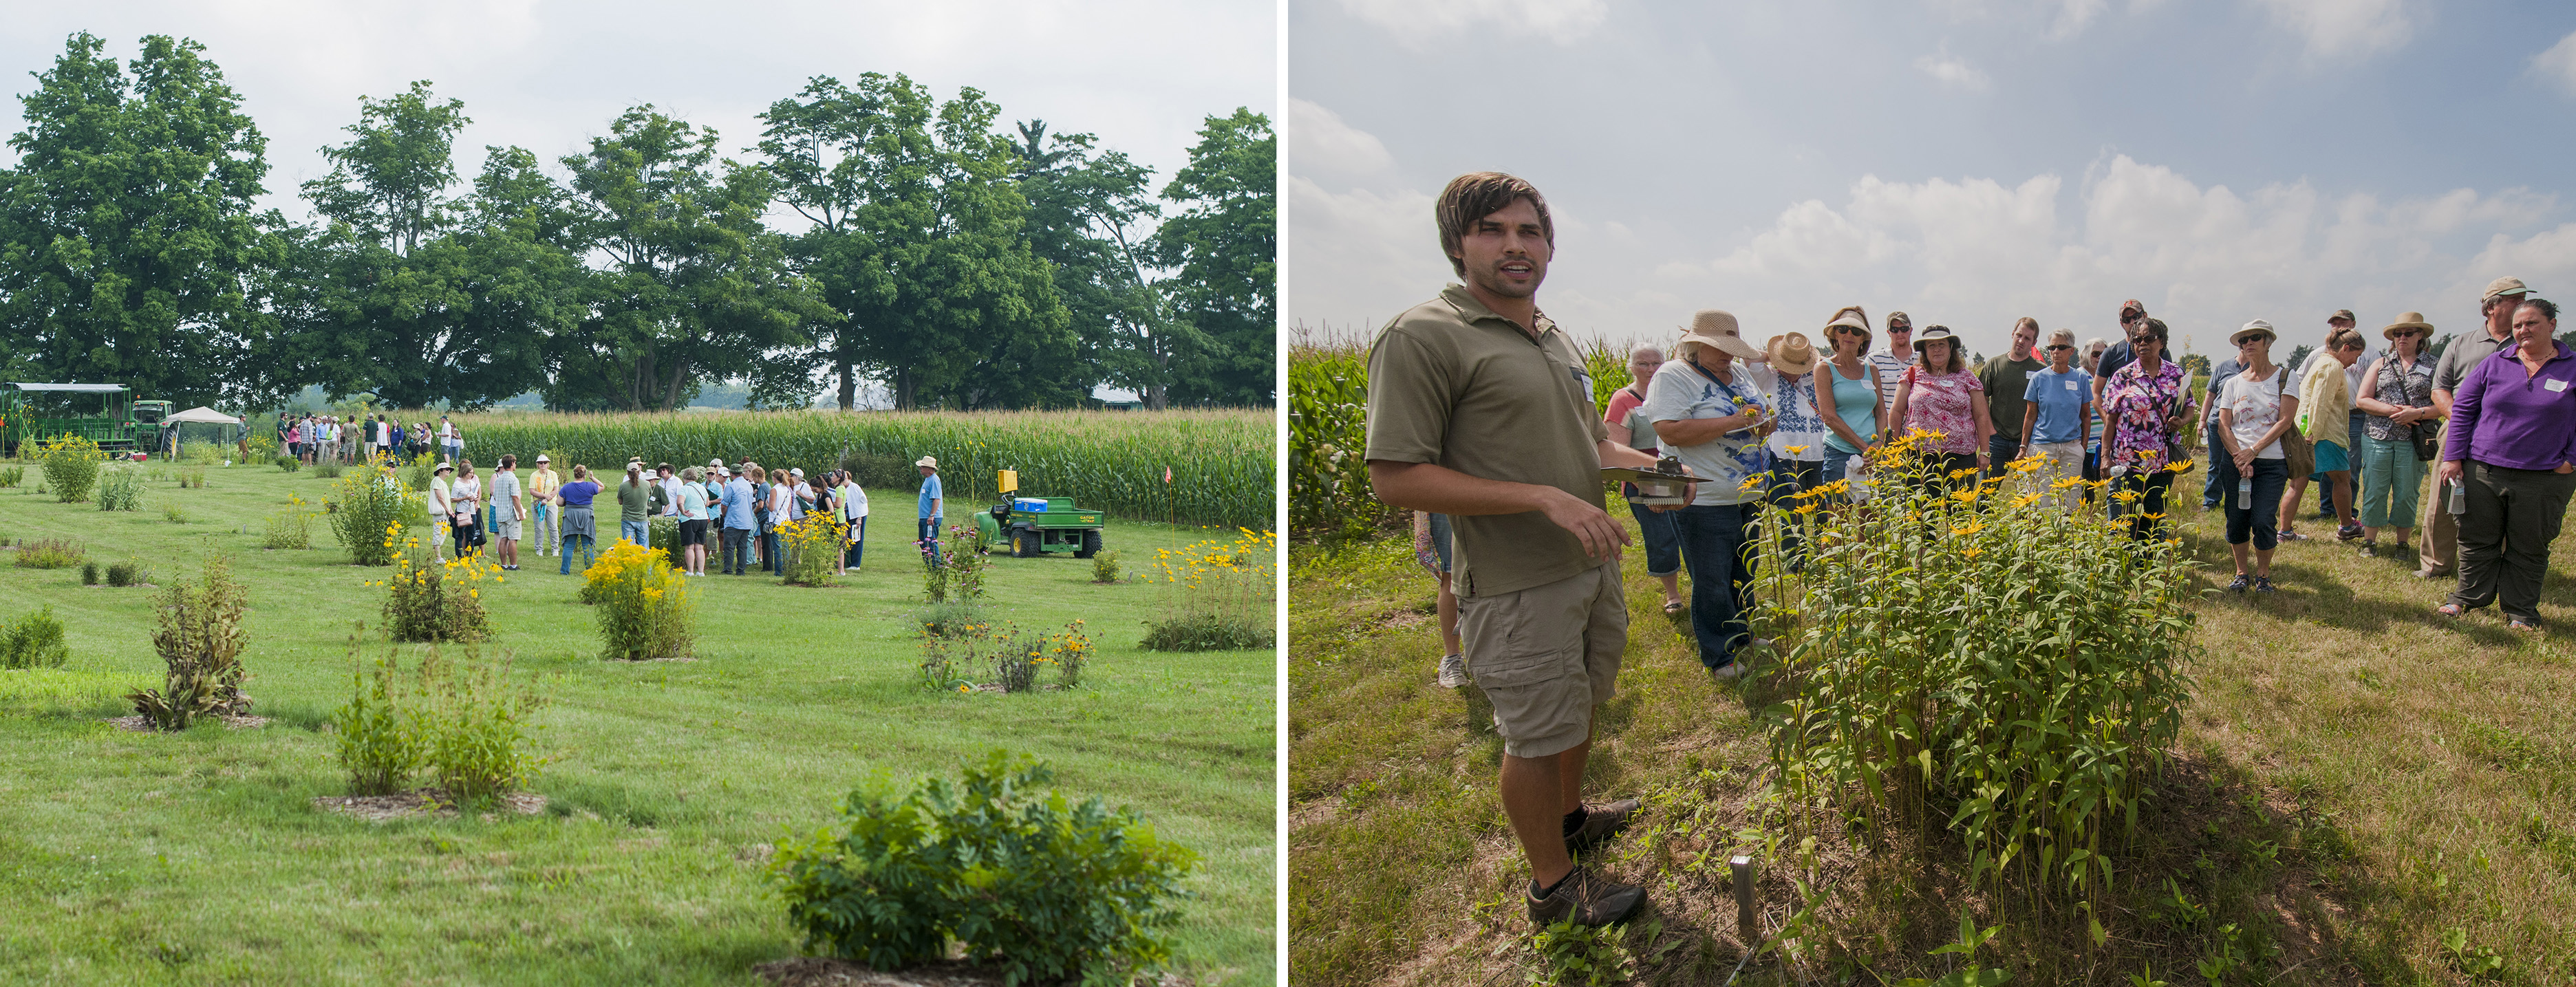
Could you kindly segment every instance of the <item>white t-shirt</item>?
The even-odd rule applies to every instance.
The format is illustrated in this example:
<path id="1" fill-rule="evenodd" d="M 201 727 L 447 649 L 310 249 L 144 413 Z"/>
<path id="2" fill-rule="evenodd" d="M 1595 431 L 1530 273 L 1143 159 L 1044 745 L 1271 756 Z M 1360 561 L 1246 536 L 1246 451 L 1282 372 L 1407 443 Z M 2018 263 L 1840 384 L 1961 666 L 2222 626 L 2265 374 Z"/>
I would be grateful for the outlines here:
<path id="1" fill-rule="evenodd" d="M 663 517 L 680 517 L 682 513 L 681 508 L 681 493 L 684 483 L 676 474 L 672 476 L 661 478 L 658 482 L 667 497 Z"/>
<path id="2" fill-rule="evenodd" d="M 1741 364 L 1777 402 L 1778 415 L 1775 429 L 1765 445 L 1773 456 L 1807 462 L 1822 462 L 1825 456 L 1825 441 L 1832 433 L 1818 413 L 1812 369 L 1784 383 L 1781 376 L 1766 361 Z"/>
<path id="3" fill-rule="evenodd" d="M 1648 422 L 1720 418 L 1736 415 L 1742 408 L 1756 404 L 1768 412 L 1777 406 L 1756 376 L 1740 362 L 1731 367 L 1730 381 L 1717 382 L 1684 359 L 1669 359 L 1653 376 L 1645 409 Z M 1762 487 L 1744 488 L 1747 479 L 1768 470 L 1768 451 L 1751 429 L 1744 429 L 1696 445 L 1682 446 L 1666 443 L 1661 448 L 1708 482 L 1699 483 L 1693 503 L 1704 505 L 1741 504 L 1761 499 Z"/>
<path id="4" fill-rule="evenodd" d="M 457 435 L 457 431 L 452 422 L 442 421 L 438 428 L 438 434 L 441 439 L 447 441 L 453 441 Z"/>
<path id="5" fill-rule="evenodd" d="M 450 485 L 450 494 L 451 512 L 456 513 L 470 513 L 478 510 L 482 486 L 480 477 L 460 477 Z"/>
<path id="6" fill-rule="evenodd" d="M 2224 408 L 2232 417 L 2231 434 L 2240 449 L 2260 438 L 2281 419 L 2285 368 L 2275 367 L 2270 379 L 2258 383 L 2247 380 L 2242 372 L 2231 376 L 2220 393 Z M 2256 459 L 2284 459 L 2284 454 L 2279 439 L 2256 451 Z"/>
<path id="7" fill-rule="evenodd" d="M 841 510 L 845 521 L 867 517 L 869 509 L 867 496 L 859 485 L 852 483 L 844 483 L 839 489 L 842 502 Z"/>
<path id="8" fill-rule="evenodd" d="M 432 514 L 442 517 L 452 512 L 451 485 L 448 479 L 434 475 L 429 488 L 429 507 Z"/>

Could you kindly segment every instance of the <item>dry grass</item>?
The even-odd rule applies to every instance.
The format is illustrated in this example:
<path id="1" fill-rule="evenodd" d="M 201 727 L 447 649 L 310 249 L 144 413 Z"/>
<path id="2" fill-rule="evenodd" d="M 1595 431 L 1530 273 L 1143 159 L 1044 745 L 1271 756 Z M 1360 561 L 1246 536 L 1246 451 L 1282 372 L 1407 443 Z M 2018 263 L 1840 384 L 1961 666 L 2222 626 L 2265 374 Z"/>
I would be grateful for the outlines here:
<path id="1" fill-rule="evenodd" d="M 2492 613 L 2453 624 L 2429 613 L 2446 588 L 2411 578 L 2414 557 L 2363 559 L 2348 545 L 2311 541 L 2282 546 L 2271 599 L 2210 598 L 2202 604 L 2197 697 L 2138 844 L 2121 856 L 2102 944 L 2094 946 L 2080 915 L 2034 915 L 2029 904 L 1963 894 L 1965 865 L 1941 839 L 1863 846 L 1827 825 L 1806 854 L 1794 834 L 1773 846 L 1759 891 L 1770 930 L 1800 901 L 1793 879 L 1817 889 L 1813 950 L 1790 970 L 1773 954 L 1748 962 L 1739 983 L 1876 983 L 1955 970 L 1928 950 L 1954 939 L 1962 911 L 2006 929 L 1978 957 L 2028 983 L 2125 984 L 2146 966 L 2175 985 L 2204 983 L 2194 966 L 2234 944 L 2253 974 L 2226 982 L 2305 984 L 2471 983 L 2466 961 L 2489 949 L 2504 960 L 2499 982 L 2566 984 L 2576 969 L 2576 817 L 2567 738 L 2576 735 L 2576 644 L 2563 629 L 2533 639 L 2509 633 Z M 1291 551 L 1291 976 L 1298 984 L 1524 984 L 1538 969 L 1516 892 L 1527 879 L 1493 793 L 1501 745 L 1475 688 L 1452 693 L 1431 684 L 1439 647 L 1429 614 L 1433 586 L 1400 538 L 1325 551 L 1301 544 Z M 1762 741 L 1751 716 L 1765 686 L 1713 688 L 1643 576 L 1641 552 L 1628 557 L 1632 637 L 1618 696 L 1603 711 L 1586 791 L 1649 800 L 1638 826 L 1594 862 L 1621 880 L 1647 883 L 1653 904 L 1634 921 L 1627 943 L 1642 983 L 1725 983 L 1742 954 L 1721 856 L 1785 831 L 1778 816 L 1749 807 L 1765 783 Z M 2576 562 L 2576 531 L 2557 545 L 2542 611 L 2556 629 L 2576 626 L 2566 573 Z M 2217 516 L 2182 507 L 2191 547 L 2221 586 L 2229 573 Z M 2210 914 L 2195 921 L 2169 901 L 2168 883 Z M 2465 936 L 2466 958 L 2442 943 L 2453 928 Z"/>

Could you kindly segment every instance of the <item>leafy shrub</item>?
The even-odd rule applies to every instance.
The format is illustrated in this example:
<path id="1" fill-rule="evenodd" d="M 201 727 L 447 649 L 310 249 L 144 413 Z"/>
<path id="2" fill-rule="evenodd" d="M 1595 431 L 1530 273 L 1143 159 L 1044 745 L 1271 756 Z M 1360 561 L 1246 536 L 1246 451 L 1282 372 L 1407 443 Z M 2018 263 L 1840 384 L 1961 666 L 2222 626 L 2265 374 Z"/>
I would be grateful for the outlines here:
<path id="1" fill-rule="evenodd" d="M 848 525 L 831 512 L 818 512 L 780 524 L 778 531 L 783 549 L 787 554 L 784 582 L 815 587 L 833 586 L 842 570 L 842 553 L 847 544 Z"/>
<path id="2" fill-rule="evenodd" d="M 131 467 L 108 467 L 100 473 L 95 492 L 96 501 L 102 511 L 137 511 L 142 500 L 144 477 L 141 470 Z"/>
<path id="3" fill-rule="evenodd" d="M 302 464 L 296 457 L 280 455 L 273 458 L 273 464 L 285 472 L 293 473 L 299 471 Z"/>
<path id="4" fill-rule="evenodd" d="M 69 650 L 66 642 L 64 625 L 51 612 L 49 605 L 0 628 L 0 669 L 60 668 L 68 662 Z"/>
<path id="5" fill-rule="evenodd" d="M 198 715 L 246 715 L 252 701 L 238 689 L 246 674 L 239 661 L 246 640 L 240 624 L 247 607 L 247 590 L 231 576 L 227 558 L 209 551 L 198 586 L 176 580 L 161 596 L 154 646 L 167 667 L 164 689 L 137 691 L 126 696 L 157 730 L 184 730 Z"/>
<path id="6" fill-rule="evenodd" d="M 1114 549 L 1104 549 L 1093 556 L 1092 561 L 1094 583 L 1115 583 L 1121 578 L 1120 554 Z"/>
<path id="7" fill-rule="evenodd" d="M 435 472 L 435 465 L 431 456 L 421 456 L 400 470 L 400 480 L 403 488 L 415 492 L 426 492 L 429 488 Z"/>
<path id="8" fill-rule="evenodd" d="M 1274 534 L 1238 528 L 1238 537 L 1228 541 L 1203 539 L 1176 550 L 1160 550 L 1143 578 L 1158 587 L 1158 618 L 1148 621 L 1141 648 L 1168 651 L 1251 650 L 1273 648 L 1276 638 L 1273 606 Z"/>
<path id="9" fill-rule="evenodd" d="M 953 938 L 969 957 L 1001 968 L 1008 983 L 1048 982 L 1123 983 L 1168 961 L 1181 879 L 1197 860 L 1190 850 L 1158 839 L 1150 825 L 1130 811 L 1109 811 L 1096 796 L 1076 802 L 1058 791 L 1038 789 L 1054 780 L 1047 764 L 996 750 L 953 782 L 936 776 L 905 787 L 881 773 L 847 797 L 839 826 L 782 843 L 768 870 L 787 898 L 790 921 L 804 932 L 809 947 L 885 971 L 941 958 Z"/>
<path id="10" fill-rule="evenodd" d="M 933 604 L 953 602 L 975 606 L 984 595 L 984 580 L 991 561 L 981 553 L 981 537 L 972 525 L 949 525 L 944 534 L 934 532 L 932 537 L 939 540 L 943 557 L 940 565 L 926 566 L 924 580 L 924 599 Z"/>
<path id="11" fill-rule="evenodd" d="M 86 551 L 79 543 L 64 539 L 40 539 L 35 541 L 19 543 L 15 553 L 14 564 L 22 568 L 45 569 L 64 568 L 81 563 Z"/>
<path id="12" fill-rule="evenodd" d="M 0 469 L 0 488 L 17 488 L 24 482 L 25 466 L 11 466 Z"/>
<path id="13" fill-rule="evenodd" d="M 106 568 L 106 582 L 108 586 L 122 588 L 148 584 L 151 571 L 138 561 L 127 561 L 112 564 Z"/>
<path id="14" fill-rule="evenodd" d="M 1968 882 L 1994 894 L 2089 903 L 2094 910 L 2176 735 L 2189 689 L 2194 565 L 2176 540 L 2131 541 L 2125 519 L 2107 519 L 2097 505 L 2067 513 L 2051 493 L 2087 483 L 2070 477 L 2047 487 L 2024 460 L 2003 476 L 1981 481 L 1930 475 L 1919 431 L 1872 455 L 1875 494 L 1866 510 L 1839 506 L 1837 483 L 1777 500 L 1762 510 L 1753 633 L 1779 642 L 1787 697 L 1766 716 L 1771 756 L 1791 805 L 1811 807 L 1832 820 L 1856 819 L 1872 835 L 1891 825 L 1947 831 L 1964 846 Z M 1799 531 L 1805 564 L 1793 565 L 1784 532 Z"/>
<path id="15" fill-rule="evenodd" d="M 367 583 L 388 590 L 382 611 L 388 637 L 401 642 L 468 642 L 484 640 L 491 635 L 487 612 L 479 600 L 480 584 L 487 578 L 496 584 L 505 580 L 497 564 L 480 553 L 443 561 L 418 554 L 418 539 L 407 539 L 396 557 L 395 570 L 384 579 Z M 400 535 L 399 528 L 387 528 L 387 542 Z"/>
<path id="16" fill-rule="evenodd" d="M 688 656 L 693 652 L 695 608 L 691 592 L 664 552 L 619 541 L 584 571 L 583 602 L 595 604 L 606 660 L 648 660 Z"/>
<path id="17" fill-rule="evenodd" d="M 312 471 L 317 478 L 336 479 L 343 475 L 343 465 L 336 462 L 320 462 L 313 465 Z"/>
<path id="18" fill-rule="evenodd" d="M 164 503 L 163 514 L 166 521 L 175 524 L 184 524 L 189 523 L 189 517 L 183 505 L 174 501 Z"/>
<path id="19" fill-rule="evenodd" d="M 311 512 L 300 496 L 290 495 L 287 508 L 270 516 L 267 520 L 263 541 L 263 548 L 302 550 L 309 549 L 311 544 L 310 527 Z"/>
<path id="20" fill-rule="evenodd" d="M 182 488 L 204 488 L 207 484 L 207 467 L 200 465 L 183 467 L 176 471 L 177 484 Z"/>
<path id="21" fill-rule="evenodd" d="M 349 552 L 355 565 L 393 565 L 404 542 L 400 535 L 402 525 L 419 507 L 395 481 L 390 470 L 380 468 L 351 472 L 336 481 L 328 512 L 337 539 Z"/>
<path id="22" fill-rule="evenodd" d="M 62 504 L 90 501 L 97 479 L 104 465 L 103 455 L 96 443 L 84 438 L 67 434 L 36 445 L 38 459 L 45 476 L 47 485 Z"/>
<path id="23" fill-rule="evenodd" d="M 406 677 L 399 649 L 389 648 L 384 655 L 355 667 L 351 701 L 333 713 L 335 754 L 349 775 L 352 795 L 387 794 L 409 790 L 424 769 L 451 800 L 475 802 L 523 788 L 544 760 L 536 755 L 529 717 L 545 703 L 532 684 L 515 683 L 509 654 L 488 662 L 470 645 L 460 659 L 450 659 L 432 645 Z M 349 652 L 354 660 L 359 649 L 353 636 Z"/>
<path id="24" fill-rule="evenodd" d="M 97 561 L 91 560 L 83 562 L 82 569 L 82 585 L 87 586 L 97 586 L 100 582 L 101 571 Z"/>
<path id="25" fill-rule="evenodd" d="M 411 718 L 402 714 L 396 699 L 404 694 L 395 683 L 399 668 L 398 653 L 388 653 L 354 670 L 352 699 L 331 716 L 336 756 L 350 777 L 350 793 L 356 795 L 384 795 L 408 790 L 411 780 L 425 760 L 424 745 Z M 356 656 L 356 638 L 351 639 L 352 658 Z"/>

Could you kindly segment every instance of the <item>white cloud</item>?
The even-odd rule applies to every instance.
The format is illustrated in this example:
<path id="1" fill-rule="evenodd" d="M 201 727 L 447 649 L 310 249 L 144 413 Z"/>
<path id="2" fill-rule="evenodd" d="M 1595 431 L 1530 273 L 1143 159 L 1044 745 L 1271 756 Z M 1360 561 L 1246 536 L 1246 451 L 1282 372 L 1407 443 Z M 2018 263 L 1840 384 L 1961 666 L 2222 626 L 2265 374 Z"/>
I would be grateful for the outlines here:
<path id="1" fill-rule="evenodd" d="M 2310 59 L 2366 56 L 2400 47 L 2411 39 L 2415 27 L 2405 8 L 2407 0 L 2256 0 L 2276 24 L 2302 36 Z"/>
<path id="2" fill-rule="evenodd" d="M 2543 286 L 2576 284 L 2576 223 L 2547 224 L 2558 199 L 2519 188 L 2484 194 L 2470 188 L 2390 201 L 2363 194 L 2332 195 L 2301 179 L 2244 190 L 2197 183 L 2170 168 L 2115 155 L 2094 165 L 2078 180 L 2045 173 L 2011 184 L 1987 178 L 1896 182 L 1863 176 L 1839 199 L 1785 204 L 1768 226 L 1694 259 L 1692 237 L 1639 231 L 1671 228 L 1671 217 L 1633 216 L 1559 222 L 1559 253 L 1541 304 L 1577 333 L 1609 339 L 1654 338 L 1693 308 L 1716 306 L 1736 312 L 1752 336 L 1817 328 L 1840 304 L 1861 303 L 1878 319 L 1894 308 L 1959 331 L 1974 351 L 1997 352 L 2020 315 L 2090 336 L 2111 334 L 2120 300 L 2138 297 L 2197 352 L 2215 352 L 2225 331 L 2257 316 L 2273 321 L 2293 343 L 2315 343 L 2326 313 L 2349 306 L 2373 327 L 2406 310 L 2424 311 L 2443 332 L 2473 323 L 2478 287 L 2504 273 Z M 1436 250 L 1427 194 L 1329 193 L 1293 178 L 1291 320 L 1381 323 L 1450 277 Z"/>
<path id="3" fill-rule="evenodd" d="M 1543 37 L 1564 45 L 1579 39 L 1601 24 L 1607 15 L 1607 0 L 1342 0 L 1344 10 L 1391 33 L 1401 44 L 1420 50 L 1441 37 L 1475 27 L 1496 29 L 1506 34 Z"/>
<path id="4" fill-rule="evenodd" d="M 1945 46 L 1940 52 L 1923 54 L 1916 59 L 1915 66 L 1947 87 L 1973 92 L 1984 92 L 1990 89 L 1990 81 L 1987 75 L 1965 61 L 1947 53 Z"/>
<path id="5" fill-rule="evenodd" d="M 2576 96 L 2576 32 L 2572 32 L 2532 59 L 2531 68 L 2571 96 Z"/>
<path id="6" fill-rule="evenodd" d="M 1292 172 L 1305 175 L 1326 174 L 1362 175 L 1381 171 L 1390 164 L 1390 155 L 1382 142 L 1372 134 L 1350 126 L 1334 111 L 1307 100 L 1294 98 L 1289 101 L 1290 167 Z"/>

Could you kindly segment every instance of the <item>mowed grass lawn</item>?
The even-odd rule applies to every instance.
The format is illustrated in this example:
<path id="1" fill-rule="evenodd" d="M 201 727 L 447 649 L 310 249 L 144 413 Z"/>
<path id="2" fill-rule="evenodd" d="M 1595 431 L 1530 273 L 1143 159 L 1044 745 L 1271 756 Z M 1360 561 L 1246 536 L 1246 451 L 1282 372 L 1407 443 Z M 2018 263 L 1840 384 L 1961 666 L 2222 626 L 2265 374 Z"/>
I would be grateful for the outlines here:
<path id="1" fill-rule="evenodd" d="M 350 695 L 352 622 L 378 623 L 383 569 L 353 568 L 319 517 L 312 551 L 262 551 L 263 521 L 293 493 L 318 504 L 331 482 L 270 467 L 213 468 L 203 490 L 152 482 L 141 512 L 107 512 L 33 493 L 41 472 L 30 466 L 23 489 L 0 489 L 0 538 L 76 538 L 99 563 L 141 559 L 159 583 L 194 578 L 208 545 L 229 555 L 250 593 L 246 690 L 270 726 L 236 731 L 209 722 L 178 736 L 123 733 L 100 720 L 132 712 L 113 696 L 161 680 L 151 643 L 155 590 L 80 586 L 80 570 L 0 567 L 0 620 L 49 604 L 66 623 L 74 658 L 64 672 L 0 671 L 0 983 L 54 984 L 752 984 L 754 964 L 798 954 L 799 942 L 761 869 L 770 843 L 832 822 L 842 797 L 872 772 L 947 774 L 998 746 L 1052 762 L 1060 788 L 1132 808 L 1201 857 L 1179 932 L 1181 970 L 1201 984 L 1269 983 L 1274 960 L 1274 656 L 1266 652 L 1156 654 L 1135 647 L 1159 590 L 1146 584 L 1093 585 L 1087 561 L 995 557 L 989 579 L 992 616 L 1043 631 L 1082 618 L 1100 649 L 1079 690 L 1017 695 L 928 693 L 914 686 L 922 565 L 910 544 L 913 493 L 877 489 L 864 573 L 819 591 L 752 576 L 699 578 L 698 661 L 604 663 L 592 615 L 551 559 L 523 553 L 523 570 L 483 592 L 498 640 L 551 703 L 535 717 L 545 764 L 531 787 L 550 801 L 540 817 L 365 822 L 316 810 L 313 797 L 345 793 L 326 719 Z M 1204 529 L 1112 521 L 1104 540 L 1132 563 L 1213 533 Z M 181 504 L 190 522 L 166 521 L 163 504 Z"/>
<path id="2" fill-rule="evenodd" d="M 1774 926 L 1797 901 L 1790 875 L 1821 879 L 1831 954 L 1801 967 L 1802 982 L 1872 983 L 1951 972 L 1956 961 L 1928 951 L 1955 938 L 1962 911 L 2006 929 L 1979 957 L 2029 983 L 2122 984 L 2151 963 L 2159 980 L 2198 985 L 2197 963 L 2228 950 L 2225 924 L 2247 969 L 2227 984 L 2468 984 L 2490 950 L 2501 962 L 2495 982 L 2562 985 L 2576 978 L 2576 637 L 2576 525 L 2556 544 L 2542 609 L 2551 629 L 2538 637 L 2509 633 L 2492 609 L 2454 623 L 2429 612 L 2451 584 L 2414 579 L 2415 556 L 2362 558 L 2324 523 L 2303 519 L 2301 531 L 2330 537 L 2281 546 L 2272 598 L 2213 595 L 2199 605 L 2197 690 L 2142 846 L 2122 859 L 2106 945 L 2088 955 L 2080 917 L 2035 931 L 2022 905 L 2005 912 L 1961 889 L 1965 861 L 1939 835 L 1929 868 L 1869 854 L 1828 834 L 1811 872 L 1787 849 L 1766 865 L 1760 897 Z M 1301 985 L 1516 983 L 1536 969 L 1518 891 L 1528 880 L 1493 790 L 1501 746 L 1478 691 L 1437 689 L 1434 587 L 1400 537 L 1328 552 L 1303 543 L 1292 547 L 1290 676 L 1291 972 Z M 1647 884 L 1653 904 L 1629 937 L 1643 983 L 1725 983 L 1741 955 L 1723 857 L 1758 820 L 1744 809 L 1770 770 L 1752 713 L 1768 685 L 1714 687 L 1670 623 L 1634 549 L 1624 563 L 1633 624 L 1619 697 L 1604 709 L 1586 787 L 1602 797 L 1644 796 L 1650 805 L 1634 831 L 1594 863 L 1618 879 Z M 2210 588 L 2230 578 L 2220 513 L 2200 513 L 2195 496 L 2177 510 Z M 1769 957 L 1749 963 L 1739 983 L 1792 983 Z M 2167 882 L 2210 915 L 2195 921 L 2169 903 Z"/>

